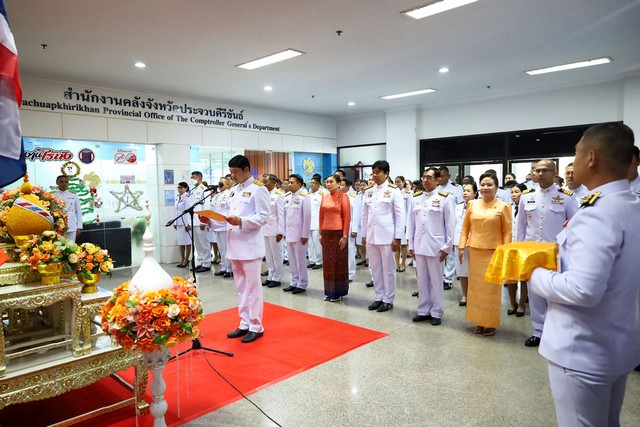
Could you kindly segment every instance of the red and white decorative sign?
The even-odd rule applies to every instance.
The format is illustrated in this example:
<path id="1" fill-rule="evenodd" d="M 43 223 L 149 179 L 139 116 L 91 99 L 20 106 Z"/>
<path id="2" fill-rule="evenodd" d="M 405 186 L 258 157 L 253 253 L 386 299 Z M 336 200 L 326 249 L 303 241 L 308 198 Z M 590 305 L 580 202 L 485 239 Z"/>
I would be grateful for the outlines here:
<path id="1" fill-rule="evenodd" d="M 130 149 L 116 149 L 114 156 L 114 162 L 117 164 L 137 164 L 137 157 L 136 150 Z"/>
<path id="2" fill-rule="evenodd" d="M 38 147 L 33 150 L 25 150 L 25 156 L 26 160 L 33 161 L 37 161 L 37 160 L 45 162 L 50 161 L 67 161 L 71 160 L 74 156 L 72 152 L 68 150 L 57 150 L 49 148 Z"/>

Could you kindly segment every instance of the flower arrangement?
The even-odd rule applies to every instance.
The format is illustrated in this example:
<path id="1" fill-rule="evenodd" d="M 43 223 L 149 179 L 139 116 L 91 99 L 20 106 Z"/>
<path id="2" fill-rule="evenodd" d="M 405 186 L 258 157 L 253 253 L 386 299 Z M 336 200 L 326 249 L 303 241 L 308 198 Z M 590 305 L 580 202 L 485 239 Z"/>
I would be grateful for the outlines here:
<path id="1" fill-rule="evenodd" d="M 163 347 L 172 347 L 183 341 L 199 337 L 198 325 L 203 318 L 201 302 L 194 284 L 191 280 L 187 281 L 179 277 L 173 277 L 173 284 L 170 288 L 147 292 L 143 294 L 134 293 L 129 291 L 129 282 L 124 283 L 115 289 L 112 297 L 102 309 L 101 314 L 103 331 L 112 336 L 122 347 L 132 350 L 147 352 L 155 351 Z"/>
<path id="2" fill-rule="evenodd" d="M 31 193 L 39 198 L 44 206 L 52 215 L 54 222 L 54 231 L 61 235 L 66 234 L 67 224 L 67 215 L 65 211 L 65 202 L 55 197 L 52 193 L 45 191 L 40 187 L 33 185 Z M 15 188 L 2 193 L 0 200 L 0 242 L 9 243 L 13 243 L 13 239 L 8 231 L 6 223 L 9 212 L 15 200 L 20 197 L 21 193 L 19 188 Z"/>
<path id="3" fill-rule="evenodd" d="M 33 235 L 28 241 L 26 245 L 22 247 L 22 253 L 20 258 L 20 262 L 26 264 L 32 269 L 37 270 L 39 265 L 46 265 L 56 263 L 61 263 L 63 274 L 72 274 L 75 272 L 79 258 L 78 254 L 81 249 L 73 242 L 68 240 L 54 231 L 48 230 L 39 235 Z"/>
<path id="4" fill-rule="evenodd" d="M 79 247 L 80 251 L 77 255 L 78 259 L 76 265 L 76 273 L 88 279 L 91 279 L 91 274 L 103 274 L 110 278 L 114 267 L 112 258 L 109 255 L 107 250 L 103 249 L 98 246 L 91 243 L 82 243 Z"/>

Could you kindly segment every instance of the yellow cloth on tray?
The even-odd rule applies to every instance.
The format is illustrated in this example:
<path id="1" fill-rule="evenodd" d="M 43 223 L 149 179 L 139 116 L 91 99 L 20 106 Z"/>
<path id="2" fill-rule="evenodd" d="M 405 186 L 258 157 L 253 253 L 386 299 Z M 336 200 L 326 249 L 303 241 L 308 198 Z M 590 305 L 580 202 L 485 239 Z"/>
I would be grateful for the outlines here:
<path id="1" fill-rule="evenodd" d="M 540 267 L 557 271 L 558 261 L 558 248 L 555 243 L 545 242 L 534 242 L 527 241 L 523 242 L 514 242 L 498 246 L 495 251 L 485 273 L 485 281 L 500 285 L 507 283 L 514 283 L 529 280 L 534 269 Z"/>

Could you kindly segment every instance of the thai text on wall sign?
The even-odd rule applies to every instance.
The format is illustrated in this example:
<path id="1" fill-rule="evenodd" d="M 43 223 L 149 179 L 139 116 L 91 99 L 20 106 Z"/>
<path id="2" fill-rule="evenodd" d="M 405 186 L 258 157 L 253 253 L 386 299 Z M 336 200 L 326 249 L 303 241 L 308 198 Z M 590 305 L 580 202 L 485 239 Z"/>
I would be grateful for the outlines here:
<path id="1" fill-rule="evenodd" d="M 255 123 L 245 120 L 245 110 L 236 111 L 232 108 L 221 107 L 209 108 L 195 106 L 186 102 L 176 103 L 172 100 L 161 101 L 154 98 L 138 96 L 126 97 L 113 96 L 96 93 L 92 90 L 76 91 L 70 87 L 63 92 L 63 101 L 43 101 L 35 99 L 23 99 L 21 107 L 42 109 L 53 111 L 68 111 L 111 116 L 136 118 L 208 126 L 214 126 L 256 130 L 263 131 L 280 132 L 280 126 Z"/>
<path id="2" fill-rule="evenodd" d="M 66 161 L 71 160 L 74 156 L 72 152 L 68 150 L 57 150 L 49 148 L 38 147 L 33 150 L 25 150 L 25 159 L 29 161 L 44 161 L 42 162 L 51 161 Z"/>

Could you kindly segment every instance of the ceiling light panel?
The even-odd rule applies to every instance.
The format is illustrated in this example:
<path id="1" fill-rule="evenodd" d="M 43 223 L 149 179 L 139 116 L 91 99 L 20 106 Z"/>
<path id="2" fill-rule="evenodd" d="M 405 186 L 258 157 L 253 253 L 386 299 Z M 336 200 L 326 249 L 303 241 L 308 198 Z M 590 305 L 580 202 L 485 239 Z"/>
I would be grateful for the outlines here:
<path id="1" fill-rule="evenodd" d="M 383 96 L 380 97 L 383 99 L 389 100 L 394 99 L 412 96 L 436 92 L 436 90 L 434 89 L 428 88 L 430 89 L 426 89 L 408 92 L 398 94 Z"/>
<path id="2" fill-rule="evenodd" d="M 436 0 L 426 5 L 402 12 L 404 14 L 414 19 L 420 19 L 440 13 L 478 1 L 479 0 Z"/>
<path id="3" fill-rule="evenodd" d="M 600 58 L 589 60 L 555 66 L 539 69 L 527 71 L 525 72 L 530 75 L 535 75 L 556 72 L 598 65 L 600 65 L 612 62 L 612 59 L 608 57 L 603 57 L 605 58 Z"/>
<path id="4" fill-rule="evenodd" d="M 286 49 L 286 50 L 269 55 L 255 60 L 242 64 L 236 66 L 247 70 L 252 70 L 268 65 L 296 57 L 304 54 L 305 53 L 292 49 Z"/>

